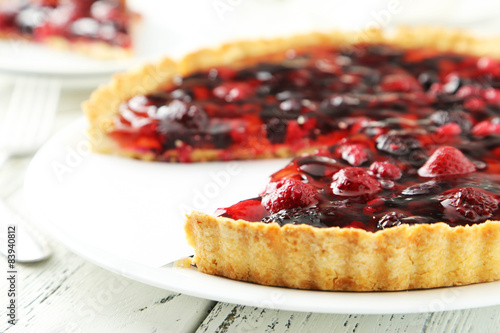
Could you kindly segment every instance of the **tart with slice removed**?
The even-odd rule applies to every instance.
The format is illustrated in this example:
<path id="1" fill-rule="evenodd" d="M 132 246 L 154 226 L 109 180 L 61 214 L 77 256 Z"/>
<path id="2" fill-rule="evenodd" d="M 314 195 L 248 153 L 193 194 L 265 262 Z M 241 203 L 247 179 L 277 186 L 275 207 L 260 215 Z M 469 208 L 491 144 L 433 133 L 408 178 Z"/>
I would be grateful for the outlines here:
<path id="1" fill-rule="evenodd" d="M 132 40 L 131 31 L 135 22 L 139 18 L 138 14 L 132 12 L 127 8 L 126 0 L 0 0 L 0 38 L 33 41 L 61 49 L 69 49 L 101 59 L 115 59 L 128 57 L 132 55 Z"/>
<path id="2" fill-rule="evenodd" d="M 169 60 L 115 77 L 112 83 L 96 91 L 84 107 L 91 124 L 94 150 L 147 160 L 186 162 L 296 156 L 290 164 L 274 174 L 262 193 L 220 210 L 213 216 L 197 212 L 188 214 L 186 228 L 189 242 L 196 248 L 194 262 L 201 272 L 262 284 L 307 289 L 364 291 L 427 288 L 500 280 L 500 66 L 495 40 L 481 40 L 453 31 L 415 28 L 402 29 L 391 38 L 376 32 L 360 42 L 358 34 L 315 34 L 271 41 L 244 42 L 191 54 L 178 63 Z"/>
<path id="3" fill-rule="evenodd" d="M 372 145 L 370 136 L 359 134 L 325 150 L 296 158 L 284 168 L 273 174 L 263 193 L 255 197 L 218 210 L 213 216 L 197 212 L 190 213 L 187 218 L 186 230 L 189 242 L 195 250 L 194 262 L 201 272 L 260 284 L 308 289 L 361 291 L 384 290 L 400 290 L 460 285 L 500 279 L 500 178 L 498 174 L 500 136 L 483 145 L 463 146 L 458 138 L 446 138 L 446 144 L 459 143 L 454 146 L 435 146 L 416 136 L 421 144 L 418 148 L 407 148 L 420 153 L 424 161 L 410 160 L 407 154 L 396 155 Z M 369 159 L 357 167 L 341 156 L 339 152 L 352 146 L 353 142 L 367 150 Z M 489 143 L 497 147 L 496 157 L 489 157 Z M 387 132 L 387 139 L 397 138 L 398 132 Z M 492 164 L 486 165 L 483 160 L 489 160 Z"/>

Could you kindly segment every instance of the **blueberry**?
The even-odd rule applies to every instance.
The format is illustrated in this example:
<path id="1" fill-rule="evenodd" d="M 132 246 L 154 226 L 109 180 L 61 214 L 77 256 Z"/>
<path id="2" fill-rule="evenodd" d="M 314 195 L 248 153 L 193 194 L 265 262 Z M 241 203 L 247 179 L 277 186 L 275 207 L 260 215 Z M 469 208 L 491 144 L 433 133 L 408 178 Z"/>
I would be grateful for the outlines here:
<path id="1" fill-rule="evenodd" d="M 379 220 L 377 224 L 377 230 L 381 230 L 401 225 L 403 219 L 407 217 L 405 214 L 397 212 L 391 212 L 387 214 L 386 214 L 382 217 Z"/>
<path id="2" fill-rule="evenodd" d="M 282 226 L 286 224 L 305 224 L 317 227 L 325 227 L 321 222 L 319 213 L 317 208 L 294 208 L 292 209 L 285 209 L 278 212 L 262 219 L 262 222 L 267 223 L 271 223 L 275 222 Z"/>
<path id="3" fill-rule="evenodd" d="M 161 120 L 163 125 L 167 131 L 171 127 L 175 128 L 192 129 L 200 130 L 205 129 L 209 121 L 208 116 L 202 108 L 193 104 L 188 104 L 179 100 L 174 100 L 157 109 L 156 117 Z"/>
<path id="4" fill-rule="evenodd" d="M 267 137 L 271 143 L 275 144 L 278 143 L 282 143 L 284 142 L 286 137 L 287 121 L 283 119 L 277 118 L 279 117 L 275 117 L 270 119 L 269 120 L 266 124 L 266 127 Z"/>
<path id="5" fill-rule="evenodd" d="M 463 132 L 468 132 L 472 129 L 472 124 L 470 120 L 470 116 L 465 112 L 461 110 L 456 110 L 448 111 L 438 110 L 432 114 L 429 118 L 436 126 L 441 126 L 450 123 L 455 123 L 459 125 Z"/>
<path id="6" fill-rule="evenodd" d="M 402 191 L 402 194 L 407 196 L 411 196 L 426 195 L 438 193 L 441 189 L 439 185 L 437 185 L 435 181 L 432 181 L 428 182 L 414 185 L 407 188 Z"/>
<path id="7" fill-rule="evenodd" d="M 394 155 L 405 155 L 411 153 L 411 151 L 421 148 L 421 143 L 416 137 L 411 134 L 407 133 L 403 133 L 395 131 L 391 131 L 386 134 L 380 135 L 376 140 L 376 147 L 380 150 L 388 153 Z"/>

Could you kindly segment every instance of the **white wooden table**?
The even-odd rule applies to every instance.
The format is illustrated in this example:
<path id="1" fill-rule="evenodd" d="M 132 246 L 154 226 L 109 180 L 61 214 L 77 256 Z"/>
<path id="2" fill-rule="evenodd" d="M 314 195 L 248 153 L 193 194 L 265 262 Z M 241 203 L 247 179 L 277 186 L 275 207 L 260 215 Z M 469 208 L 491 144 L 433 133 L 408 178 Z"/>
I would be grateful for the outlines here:
<path id="1" fill-rule="evenodd" d="M 0 264 L 5 274 L 1 277 L 0 332 L 203 332 L 481 332 L 500 332 L 500 306 L 457 311 L 413 314 L 384 315 L 332 314 L 302 313 L 251 307 L 205 300 L 160 289 L 124 278 L 99 267 L 70 252 L 65 247 L 49 237 L 53 253 L 48 260 L 35 264 L 18 265 L 18 295 L 17 323 L 13 326 L 7 323 L 6 311 L 7 301 L 7 260 L 1 256 Z M 31 157 L 12 158 L 0 171 L 0 197 L 21 215 L 29 217 L 23 198 L 23 177 Z M 88 96 L 89 91 L 62 93 L 55 131 L 80 115 L 79 104 Z M 5 89 L 0 97 L 0 104 L 7 101 L 9 93 Z"/>

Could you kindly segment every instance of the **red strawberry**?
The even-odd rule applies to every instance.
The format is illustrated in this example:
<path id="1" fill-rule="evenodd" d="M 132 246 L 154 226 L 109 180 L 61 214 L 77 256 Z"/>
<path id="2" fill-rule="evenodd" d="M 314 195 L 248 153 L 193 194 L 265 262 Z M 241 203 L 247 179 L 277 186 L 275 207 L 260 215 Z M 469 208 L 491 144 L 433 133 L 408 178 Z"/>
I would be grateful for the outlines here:
<path id="1" fill-rule="evenodd" d="M 434 177 L 446 175 L 457 175 L 470 173 L 476 171 L 476 166 L 458 149 L 447 145 L 436 150 L 418 171 L 419 176 L 424 177 Z"/>
<path id="2" fill-rule="evenodd" d="M 235 219 L 243 219 L 247 221 L 254 222 L 260 221 L 264 217 L 270 213 L 264 208 L 259 200 L 245 200 L 231 206 L 227 208 L 220 208 L 216 210 L 215 215 L 220 216 L 227 217 Z"/>
<path id="3" fill-rule="evenodd" d="M 276 190 L 265 195 L 262 199 L 262 205 L 268 209 L 271 213 L 275 213 L 285 209 L 290 209 L 300 207 L 307 207 L 318 203 L 317 195 L 317 191 L 312 185 L 293 178 L 286 178 L 276 183 Z"/>
<path id="4" fill-rule="evenodd" d="M 375 162 L 370 166 L 370 170 L 376 177 L 383 178 L 393 179 L 396 180 L 402 177 L 402 173 L 401 169 L 397 166 L 391 163 L 386 161 L 387 162 Z"/>
<path id="5" fill-rule="evenodd" d="M 358 196 L 368 194 L 372 194 L 380 192 L 382 188 L 381 184 L 371 175 L 368 172 L 365 168 L 355 167 L 347 167 L 342 169 L 332 176 L 333 181 L 330 185 L 333 194 L 341 196 Z"/>
<path id="6" fill-rule="evenodd" d="M 454 222 L 466 221 L 476 223 L 483 222 L 492 217 L 494 213 L 499 207 L 499 200 L 491 193 L 481 189 L 473 187 L 466 187 L 462 188 L 449 190 L 437 197 L 443 209 L 444 214 L 449 221 Z"/>
<path id="7" fill-rule="evenodd" d="M 360 166 L 369 159 L 369 151 L 364 144 L 360 144 L 355 143 L 353 144 L 346 144 L 341 146 L 337 149 L 337 153 L 346 161 L 353 166 Z"/>

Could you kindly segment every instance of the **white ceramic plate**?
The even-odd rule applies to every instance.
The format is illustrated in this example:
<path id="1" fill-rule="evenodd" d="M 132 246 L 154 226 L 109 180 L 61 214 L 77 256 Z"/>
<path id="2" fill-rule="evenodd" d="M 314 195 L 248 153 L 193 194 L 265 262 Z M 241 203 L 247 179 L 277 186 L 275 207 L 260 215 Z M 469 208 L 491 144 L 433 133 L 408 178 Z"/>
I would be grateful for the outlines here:
<path id="1" fill-rule="evenodd" d="M 202 274 L 193 269 L 177 268 L 166 264 L 177 258 L 189 255 L 193 252 L 185 241 L 182 216 L 185 209 L 196 208 L 210 213 L 217 207 L 230 205 L 239 199 L 251 197 L 260 190 L 269 174 L 286 164 L 283 160 L 194 164 L 189 165 L 143 162 L 89 153 L 85 134 L 86 122 L 80 119 L 56 135 L 38 152 L 29 168 L 25 183 L 25 194 L 38 226 L 48 232 L 76 253 L 99 265 L 112 271 L 147 284 L 198 297 L 246 305 L 297 311 L 372 314 L 439 311 L 487 306 L 500 304 L 500 282 L 488 283 L 468 286 L 419 291 L 359 293 L 309 291 L 261 286 Z"/>

